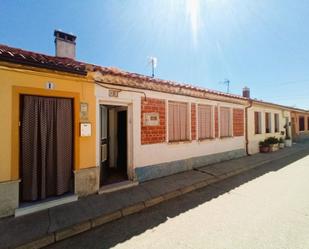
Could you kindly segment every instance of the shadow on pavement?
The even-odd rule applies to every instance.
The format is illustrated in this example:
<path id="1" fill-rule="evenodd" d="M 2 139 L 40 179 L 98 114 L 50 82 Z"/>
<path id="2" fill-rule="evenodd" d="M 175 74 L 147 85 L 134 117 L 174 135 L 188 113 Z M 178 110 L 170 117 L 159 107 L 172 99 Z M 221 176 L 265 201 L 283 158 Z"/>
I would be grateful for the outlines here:
<path id="1" fill-rule="evenodd" d="M 47 248 L 93 248 L 100 249 L 112 247 L 157 226 L 165 222 L 170 218 L 175 217 L 185 212 L 198 206 L 234 189 L 235 188 L 267 173 L 279 170 L 292 163 L 308 155 L 309 155 L 309 150 L 302 150 L 288 157 L 260 166 L 259 167 L 222 181 L 217 183 L 212 184 L 202 189 L 189 193 L 185 195 L 160 204 L 151 208 L 149 208 L 140 213 L 131 215 L 76 236 L 53 245 Z"/>

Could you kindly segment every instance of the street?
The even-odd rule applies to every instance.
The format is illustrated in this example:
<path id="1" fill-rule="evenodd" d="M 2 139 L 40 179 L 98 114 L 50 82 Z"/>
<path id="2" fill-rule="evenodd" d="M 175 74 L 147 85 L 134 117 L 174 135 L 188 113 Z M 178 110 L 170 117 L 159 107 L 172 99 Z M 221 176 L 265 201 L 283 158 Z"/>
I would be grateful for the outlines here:
<path id="1" fill-rule="evenodd" d="M 148 209 L 140 213 L 132 215 L 50 246 L 49 249 L 64 248 L 142 248 L 199 248 L 224 249 L 228 248 L 247 249 L 261 248 L 282 249 L 286 248 L 301 249 L 309 248 L 309 152 L 299 152 L 294 155 L 263 166 L 183 196 Z"/>

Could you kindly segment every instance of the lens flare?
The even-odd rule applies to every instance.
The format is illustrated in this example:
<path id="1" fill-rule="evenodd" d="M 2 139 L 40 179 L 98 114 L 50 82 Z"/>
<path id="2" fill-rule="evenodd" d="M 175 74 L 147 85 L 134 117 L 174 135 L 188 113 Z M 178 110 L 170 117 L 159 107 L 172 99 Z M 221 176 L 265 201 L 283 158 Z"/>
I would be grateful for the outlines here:
<path id="1" fill-rule="evenodd" d="M 186 13 L 188 18 L 189 18 L 192 34 L 194 44 L 197 45 L 198 41 L 198 36 L 199 30 L 201 26 L 201 22 L 200 5 L 200 0 L 186 0 Z"/>

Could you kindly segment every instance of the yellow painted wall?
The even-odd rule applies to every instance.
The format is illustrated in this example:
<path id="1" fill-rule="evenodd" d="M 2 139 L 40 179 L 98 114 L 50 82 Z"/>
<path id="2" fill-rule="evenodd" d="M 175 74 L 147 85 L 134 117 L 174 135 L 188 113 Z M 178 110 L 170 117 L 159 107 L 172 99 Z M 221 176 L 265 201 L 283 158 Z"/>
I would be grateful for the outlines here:
<path id="1" fill-rule="evenodd" d="M 34 69 L 22 67 L 15 68 L 15 64 L 4 63 L 0 65 L 0 124 L 0 182 L 12 180 L 16 178 L 12 172 L 13 165 L 12 162 L 15 156 L 18 157 L 14 147 L 13 146 L 14 152 L 12 153 L 12 131 L 12 119 L 14 110 L 12 110 L 13 104 L 13 90 L 14 86 L 17 87 L 35 88 L 33 93 L 37 92 L 40 96 L 40 91 L 71 92 L 78 96 L 81 102 L 87 102 L 89 111 L 89 121 L 92 125 L 92 137 L 78 137 L 76 138 L 79 145 L 79 151 L 77 153 L 79 161 L 75 168 L 86 168 L 96 166 L 96 154 L 95 146 L 96 140 L 95 127 L 96 121 L 95 114 L 96 103 L 94 93 L 94 84 L 84 76 L 76 76 L 63 73 L 59 73 L 45 70 Z M 52 82 L 56 85 L 54 90 L 46 90 L 46 82 Z M 78 111 L 77 116 L 79 121 L 79 113 Z"/>

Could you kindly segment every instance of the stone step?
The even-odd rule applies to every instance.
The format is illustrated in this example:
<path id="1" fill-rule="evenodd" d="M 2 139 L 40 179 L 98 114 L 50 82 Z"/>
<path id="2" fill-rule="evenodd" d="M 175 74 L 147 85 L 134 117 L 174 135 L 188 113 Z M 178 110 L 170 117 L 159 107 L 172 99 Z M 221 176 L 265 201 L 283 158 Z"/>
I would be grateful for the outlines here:
<path id="1" fill-rule="evenodd" d="M 17 217 L 29 214 L 40 211 L 57 206 L 65 204 L 76 201 L 78 200 L 78 196 L 74 194 L 71 194 L 59 197 L 55 197 L 43 201 L 39 201 L 34 203 L 28 203 L 22 204 L 19 208 L 15 210 L 15 217 Z"/>
<path id="2" fill-rule="evenodd" d="M 104 186 L 101 187 L 98 193 L 100 194 L 109 193 L 123 189 L 125 189 L 136 186 L 140 183 L 133 181 L 127 180 L 117 183 L 111 184 Z"/>

